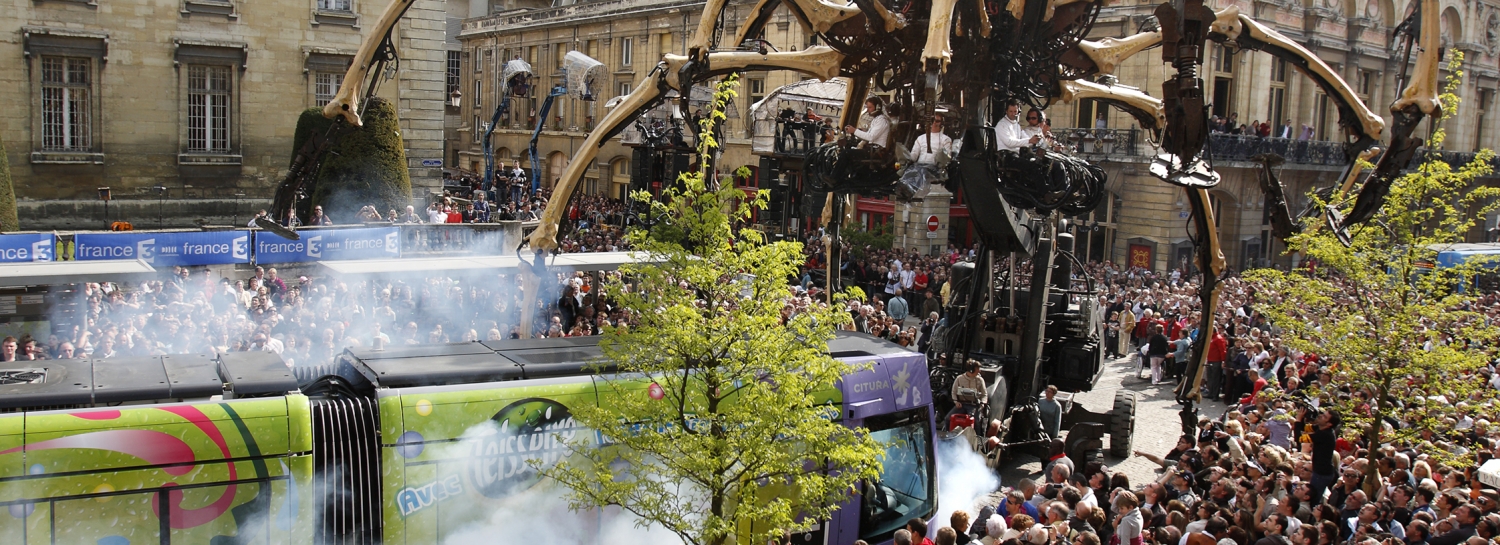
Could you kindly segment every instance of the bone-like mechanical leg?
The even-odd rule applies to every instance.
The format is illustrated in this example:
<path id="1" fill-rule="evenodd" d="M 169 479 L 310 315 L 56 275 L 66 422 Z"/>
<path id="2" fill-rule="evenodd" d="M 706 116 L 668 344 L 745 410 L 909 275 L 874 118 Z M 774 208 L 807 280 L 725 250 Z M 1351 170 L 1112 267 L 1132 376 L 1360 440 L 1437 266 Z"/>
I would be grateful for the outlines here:
<path id="1" fill-rule="evenodd" d="M 1358 124 L 1350 128 L 1363 132 L 1358 137 L 1368 137 L 1368 141 L 1378 141 L 1385 129 L 1385 121 L 1368 108 L 1357 96 L 1352 88 L 1330 67 L 1322 59 L 1291 39 L 1243 14 L 1234 5 L 1215 13 L 1217 17 L 1210 29 L 1210 39 L 1248 49 L 1261 50 L 1290 62 L 1353 113 L 1354 119 L 1344 119 L 1345 125 Z"/>
<path id="2" fill-rule="evenodd" d="M 1176 392 L 1178 400 L 1201 401 L 1200 389 L 1207 365 L 1207 340 L 1212 337 L 1215 316 L 1220 294 L 1221 284 L 1218 280 L 1223 274 L 1226 267 L 1226 261 L 1220 245 L 1220 240 L 1208 188 L 1188 188 L 1187 193 L 1195 215 L 1195 225 L 1200 237 L 1199 246 L 1200 266 L 1206 265 L 1203 271 L 1205 278 L 1204 286 L 1209 291 L 1200 294 L 1202 322 L 1199 330 L 1205 332 L 1193 346 L 1191 372 L 1185 377 Z"/>
<path id="3" fill-rule="evenodd" d="M 837 2 L 826 0 L 758 0 L 751 8 L 749 21 L 739 29 L 731 44 L 717 44 L 720 49 L 734 49 L 762 29 L 776 8 L 785 3 L 791 12 L 809 26 L 814 34 L 826 33 L 835 25 L 864 14 L 861 8 L 853 3 Z M 690 55 L 696 55 L 695 60 L 703 60 L 709 52 L 713 50 L 712 38 L 719 15 L 727 4 L 728 0 L 708 0 L 698 26 L 688 47 Z M 881 19 L 875 26 L 890 33 L 904 26 L 899 18 L 890 12 L 879 2 L 872 2 L 871 7 Z"/>
<path id="4" fill-rule="evenodd" d="M 1134 88 L 1119 85 L 1109 86 L 1082 80 L 1065 80 L 1060 83 L 1060 100 L 1067 103 L 1083 99 L 1092 99 L 1099 100 L 1124 109 L 1139 121 L 1143 127 L 1158 135 L 1166 124 L 1164 107 L 1161 101 Z"/>
<path id="5" fill-rule="evenodd" d="M 1373 139 L 1378 139 L 1385 129 L 1384 120 L 1360 101 L 1352 88 L 1324 62 L 1310 51 L 1276 31 L 1267 27 L 1240 13 L 1237 7 L 1231 6 L 1215 12 L 1216 19 L 1211 25 L 1209 38 L 1217 42 L 1226 43 L 1249 49 L 1263 49 L 1274 56 L 1290 61 L 1332 95 L 1353 113 L 1354 119 L 1345 121 L 1356 124 L 1356 129 Z M 1160 44 L 1161 31 L 1140 32 L 1120 39 L 1107 38 L 1096 41 L 1083 40 L 1075 47 L 1093 63 L 1099 73 L 1112 74 L 1129 57 Z M 1437 73 L 1434 62 L 1432 73 Z M 1419 72 L 1423 69 L 1419 59 Z"/>
<path id="6" fill-rule="evenodd" d="M 663 92 L 663 86 L 688 94 L 692 82 L 680 82 L 678 69 L 690 59 L 686 56 L 668 55 L 664 57 L 662 69 L 645 79 L 611 111 L 602 118 L 599 124 L 587 137 L 558 180 L 548 205 L 542 214 L 537 228 L 529 238 L 531 249 L 539 253 L 556 249 L 558 227 L 569 200 L 586 170 L 591 165 L 605 139 L 639 115 L 641 108 L 657 100 Z M 705 73 L 704 78 L 742 70 L 792 70 L 825 80 L 836 77 L 843 55 L 825 46 L 815 46 L 801 51 L 771 53 L 764 55 L 752 52 L 730 52 L 709 54 L 709 61 L 712 71 Z"/>
<path id="7" fill-rule="evenodd" d="M 1161 31 L 1150 31 L 1136 34 L 1122 38 L 1104 38 L 1098 41 L 1082 40 L 1075 46 L 1083 53 L 1092 60 L 1099 73 L 1113 75 L 1118 66 L 1130 57 L 1149 48 L 1160 44 L 1161 38 Z"/>
<path id="8" fill-rule="evenodd" d="M 1391 185 L 1413 158 L 1423 142 L 1422 138 L 1413 136 L 1424 117 L 1441 115 L 1441 104 L 1438 93 L 1440 41 L 1437 0 L 1420 0 L 1420 48 L 1411 80 L 1398 98 L 1390 106 L 1393 122 L 1387 149 L 1376 165 L 1373 173 L 1361 188 L 1354 204 L 1339 222 L 1340 230 L 1372 219 L 1383 205 Z M 1347 245 L 1347 238 L 1341 237 Z"/>
<path id="9" fill-rule="evenodd" d="M 950 36 L 952 27 L 953 12 L 957 5 L 958 0 L 932 0 L 927 39 L 922 55 L 923 66 L 930 71 L 935 69 L 939 72 L 945 72 L 952 56 Z"/>
<path id="10" fill-rule="evenodd" d="M 1092 0 L 1048 0 L 1043 17 L 1043 21 L 1051 21 L 1057 7 L 1074 3 L 1088 1 Z M 1027 0 L 1009 0 L 1006 7 L 1007 11 L 1018 21 L 1024 20 L 1025 4 Z"/>
<path id="11" fill-rule="evenodd" d="M 1410 83 L 1402 92 L 1400 98 L 1392 103 L 1390 108 L 1393 113 L 1404 110 L 1410 106 L 1414 106 L 1427 116 L 1436 117 L 1440 115 L 1442 106 L 1439 98 L 1438 87 L 1440 44 L 1439 46 L 1440 27 L 1438 13 L 1439 5 L 1437 0 L 1422 0 L 1421 29 L 1422 50 L 1417 59 Z"/>
<path id="12" fill-rule="evenodd" d="M 323 115 L 327 118 L 343 117 L 351 126 L 362 127 L 362 121 L 359 114 L 361 95 L 370 70 L 375 63 L 374 58 L 383 41 L 382 37 L 390 31 L 416 0 L 395 0 L 388 5 L 375 25 L 371 27 L 371 37 L 363 40 L 353 59 L 335 96 L 323 109 Z"/>

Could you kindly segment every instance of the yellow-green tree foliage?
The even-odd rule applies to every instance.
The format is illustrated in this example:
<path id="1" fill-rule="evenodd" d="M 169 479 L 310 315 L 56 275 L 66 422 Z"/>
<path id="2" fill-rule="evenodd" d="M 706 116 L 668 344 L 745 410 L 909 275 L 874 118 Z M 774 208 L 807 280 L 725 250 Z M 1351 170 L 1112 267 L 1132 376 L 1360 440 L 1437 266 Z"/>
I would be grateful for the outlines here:
<path id="1" fill-rule="evenodd" d="M 16 231 L 20 229 L 17 211 L 17 207 L 13 185 L 9 170 L 8 158 L 4 144 L 3 139 L 0 139 L 0 231 Z"/>
<path id="2" fill-rule="evenodd" d="M 322 165 L 312 183 L 304 189 L 311 198 L 300 203 L 299 214 L 306 218 L 313 205 L 321 205 L 337 221 L 352 221 L 356 212 L 365 205 L 374 205 L 382 213 L 391 209 L 403 210 L 411 198 L 411 186 L 396 109 L 392 102 L 373 96 L 366 104 L 362 127 L 347 132 L 324 156 Z M 303 112 L 299 118 L 294 139 L 293 157 L 307 139 L 327 131 L 333 122 L 323 116 L 321 108 L 312 108 Z"/>
<path id="3" fill-rule="evenodd" d="M 1441 458 L 1454 452 L 1440 444 L 1457 438 L 1445 419 L 1456 416 L 1458 402 L 1479 403 L 1494 395 L 1478 376 L 1493 357 L 1500 333 L 1476 306 L 1475 275 L 1495 263 L 1471 262 L 1452 267 L 1434 267 L 1439 251 L 1464 240 L 1464 235 L 1496 207 L 1497 188 L 1480 186 L 1476 178 L 1489 174 L 1493 152 L 1485 149 L 1469 164 L 1456 169 L 1434 157 L 1394 182 L 1386 203 L 1373 220 L 1351 229 L 1352 244 L 1346 246 L 1326 227 L 1322 216 L 1305 220 L 1301 233 L 1288 240 L 1288 252 L 1297 252 L 1308 266 L 1291 271 L 1255 270 L 1246 275 L 1256 290 L 1255 304 L 1280 328 L 1283 341 L 1295 348 L 1319 355 L 1331 368 L 1333 379 L 1328 388 L 1313 392 L 1344 417 L 1346 435 L 1363 437 L 1367 445 L 1436 443 L 1422 452 Z M 1328 202 L 1313 196 L 1316 205 L 1345 209 L 1354 202 L 1353 195 L 1336 195 Z M 1458 104 L 1451 91 L 1442 97 L 1449 116 Z M 1444 136 L 1439 129 L 1428 144 L 1438 149 Z M 1372 471 L 1381 449 L 1370 449 Z M 1385 418 L 1405 424 L 1387 429 Z M 1450 462 L 1461 464 L 1474 460 L 1456 459 Z"/>
<path id="4" fill-rule="evenodd" d="M 606 284 L 606 293 L 634 316 L 631 326 L 607 331 L 601 343 L 606 361 L 622 375 L 606 375 L 599 388 L 600 404 L 578 408 L 573 417 L 615 442 L 606 449 L 574 444 L 573 458 L 543 472 L 568 487 L 574 509 L 614 504 L 697 545 L 761 543 L 830 516 L 859 480 L 878 477 L 882 447 L 865 430 L 846 427 L 832 419 L 839 409 L 831 403 L 836 381 L 853 367 L 830 358 L 826 343 L 850 316 L 838 307 L 812 308 L 781 324 L 781 311 L 790 294 L 786 279 L 795 273 L 802 254 L 800 242 L 767 243 L 760 234 L 744 227 L 753 208 L 766 206 L 765 191 L 750 199 L 729 183 L 708 181 L 701 173 L 690 173 L 652 205 L 654 217 L 665 219 L 652 230 L 629 233 L 631 247 L 652 259 L 621 269 L 640 289 L 628 290 L 618 283 Z M 733 98 L 732 80 L 721 85 L 709 124 L 723 120 L 722 105 Z M 838 472 L 807 471 L 807 467 L 838 467 Z M 852 292 L 835 296 L 837 302 L 856 295 Z M 698 150 L 706 155 L 707 137 Z"/>

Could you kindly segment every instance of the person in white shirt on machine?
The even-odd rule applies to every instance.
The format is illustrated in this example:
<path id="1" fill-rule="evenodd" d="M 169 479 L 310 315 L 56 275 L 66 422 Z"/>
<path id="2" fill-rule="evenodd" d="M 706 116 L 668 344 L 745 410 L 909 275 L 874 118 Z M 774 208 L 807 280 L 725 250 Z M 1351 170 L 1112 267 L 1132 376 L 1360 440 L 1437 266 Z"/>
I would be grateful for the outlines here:
<path id="1" fill-rule="evenodd" d="M 943 126 L 943 118 L 935 115 L 929 127 L 929 132 L 918 136 L 911 149 L 911 153 L 916 156 L 916 164 L 937 165 L 939 153 L 952 154 L 953 139 L 942 132 Z"/>
<path id="2" fill-rule="evenodd" d="M 1062 147 L 1056 140 L 1054 136 L 1050 131 L 1050 124 L 1044 112 L 1032 107 L 1026 114 L 1026 124 L 1021 130 L 1027 141 L 1044 149 L 1055 151 L 1059 151 Z"/>
<path id="3" fill-rule="evenodd" d="M 1034 136 L 1027 136 L 1019 120 L 1020 105 L 1013 102 L 1007 105 L 1006 114 L 994 127 L 997 149 L 1013 151 L 1018 151 L 1025 147 L 1039 143 L 1043 137 L 1038 135 Z"/>
<path id="4" fill-rule="evenodd" d="M 929 126 L 930 131 L 916 137 L 910 149 L 911 162 L 902 169 L 901 183 L 897 188 L 897 197 L 905 202 L 924 193 L 931 184 L 941 182 L 947 178 L 943 168 L 953 153 L 953 139 L 942 132 L 943 120 L 940 114 L 934 117 Z"/>
<path id="5" fill-rule="evenodd" d="M 874 146 L 880 148 L 887 148 L 891 122 L 884 112 L 882 100 L 877 96 L 870 96 L 865 102 L 865 113 L 871 118 L 867 129 L 861 130 L 857 129 L 853 126 L 844 126 L 844 132 L 859 139 L 864 147 Z"/>

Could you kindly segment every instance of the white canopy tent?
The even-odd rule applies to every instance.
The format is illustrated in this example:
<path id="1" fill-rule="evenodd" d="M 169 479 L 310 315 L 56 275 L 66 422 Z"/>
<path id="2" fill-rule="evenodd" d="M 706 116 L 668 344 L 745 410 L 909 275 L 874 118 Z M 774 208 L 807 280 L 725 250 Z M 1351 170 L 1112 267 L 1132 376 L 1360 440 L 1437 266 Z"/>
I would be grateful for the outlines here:
<path id="1" fill-rule="evenodd" d="M 691 140 L 692 130 L 685 125 L 691 122 L 692 111 L 681 111 L 679 107 L 679 93 L 675 90 L 669 90 L 663 102 L 656 107 L 641 114 L 640 119 L 644 121 L 655 120 L 678 119 L 684 124 L 683 129 L 685 137 Z M 705 85 L 696 85 L 691 88 L 689 107 L 706 111 L 713 98 L 713 87 Z M 624 144 L 641 144 L 645 139 L 634 124 L 621 133 Z M 732 101 L 727 104 L 725 115 L 729 118 L 739 118 L 737 102 Z M 606 101 L 605 108 L 613 109 L 623 101 L 624 97 L 620 96 Z"/>
<path id="2" fill-rule="evenodd" d="M 84 282 L 113 282 L 142 280 L 156 277 L 156 270 L 151 265 L 139 260 L 105 260 L 101 261 L 61 261 L 0 264 L 0 287 L 43 286 Z"/>
<path id="3" fill-rule="evenodd" d="M 389 275 L 450 273 L 456 275 L 481 274 L 514 274 L 520 271 L 521 259 L 514 255 L 482 256 L 405 259 L 323 261 L 318 262 L 330 272 L 339 275 Z M 644 254 L 633 252 L 595 252 L 562 254 L 546 258 L 544 263 L 548 271 L 605 271 L 616 270 L 623 264 L 639 262 L 645 258 Z M 530 256 L 525 260 L 530 263 Z"/>
<path id="4" fill-rule="evenodd" d="M 809 108 L 819 115 L 836 118 L 841 115 L 848 82 L 846 78 L 836 78 L 827 81 L 806 80 L 779 87 L 749 108 L 753 122 L 754 134 L 751 150 L 756 153 L 771 153 L 775 151 L 776 119 L 781 110 L 791 109 L 800 115 Z"/>

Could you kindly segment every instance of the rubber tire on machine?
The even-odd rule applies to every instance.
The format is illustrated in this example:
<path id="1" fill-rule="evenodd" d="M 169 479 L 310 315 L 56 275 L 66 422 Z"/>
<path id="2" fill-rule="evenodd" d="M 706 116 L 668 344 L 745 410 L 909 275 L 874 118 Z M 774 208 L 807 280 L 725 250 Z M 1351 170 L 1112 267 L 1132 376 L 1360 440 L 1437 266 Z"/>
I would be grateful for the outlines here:
<path id="1" fill-rule="evenodd" d="M 1110 454 L 1117 458 L 1126 458 L 1131 455 L 1135 422 L 1137 399 L 1135 392 L 1121 390 L 1116 392 L 1112 409 L 1109 414 Z"/>
<path id="2" fill-rule="evenodd" d="M 988 397 L 989 417 L 982 423 L 976 422 L 976 431 L 988 433 L 989 420 L 999 419 L 1004 424 L 1009 409 L 1008 396 L 1008 384 L 1004 376 L 997 373 L 994 387 Z"/>

